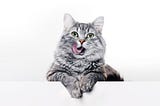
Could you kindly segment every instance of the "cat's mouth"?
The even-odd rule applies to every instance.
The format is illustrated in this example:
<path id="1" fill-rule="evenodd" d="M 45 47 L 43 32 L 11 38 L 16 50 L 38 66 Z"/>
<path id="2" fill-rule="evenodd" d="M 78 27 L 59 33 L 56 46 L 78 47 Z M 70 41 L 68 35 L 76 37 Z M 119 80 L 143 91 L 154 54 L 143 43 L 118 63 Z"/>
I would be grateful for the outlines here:
<path id="1" fill-rule="evenodd" d="M 78 47 L 77 46 L 75 43 L 72 48 L 73 53 L 77 55 L 83 55 L 84 54 L 86 49 L 82 46 Z"/>

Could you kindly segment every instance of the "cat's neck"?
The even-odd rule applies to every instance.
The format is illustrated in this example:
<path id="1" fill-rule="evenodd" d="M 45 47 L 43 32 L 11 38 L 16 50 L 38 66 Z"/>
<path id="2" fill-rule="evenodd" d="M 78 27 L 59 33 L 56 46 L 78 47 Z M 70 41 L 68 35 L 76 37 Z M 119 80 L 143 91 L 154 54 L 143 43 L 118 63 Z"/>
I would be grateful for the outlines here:
<path id="1" fill-rule="evenodd" d="M 60 66 L 61 67 L 65 67 L 66 70 L 74 71 L 78 72 L 82 72 L 86 70 L 91 70 L 96 69 L 96 68 L 101 66 L 104 65 L 104 59 L 103 58 L 92 61 L 90 61 L 84 58 L 80 59 L 73 58 L 67 59 L 61 58 L 57 58 L 56 60 L 56 64 Z"/>

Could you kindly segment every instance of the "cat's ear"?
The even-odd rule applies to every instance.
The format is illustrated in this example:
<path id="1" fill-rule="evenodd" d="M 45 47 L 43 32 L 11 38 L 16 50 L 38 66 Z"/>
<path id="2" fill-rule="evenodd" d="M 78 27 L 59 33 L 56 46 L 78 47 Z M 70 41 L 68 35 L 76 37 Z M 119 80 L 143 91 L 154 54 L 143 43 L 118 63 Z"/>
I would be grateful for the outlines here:
<path id="1" fill-rule="evenodd" d="M 92 23 L 96 29 L 97 30 L 101 32 L 103 27 L 104 22 L 104 18 L 105 17 L 101 16 L 97 18 L 96 18 Z"/>
<path id="2" fill-rule="evenodd" d="M 75 21 L 70 14 L 66 13 L 65 15 L 64 13 L 64 29 L 67 30 L 72 27 L 75 23 Z"/>

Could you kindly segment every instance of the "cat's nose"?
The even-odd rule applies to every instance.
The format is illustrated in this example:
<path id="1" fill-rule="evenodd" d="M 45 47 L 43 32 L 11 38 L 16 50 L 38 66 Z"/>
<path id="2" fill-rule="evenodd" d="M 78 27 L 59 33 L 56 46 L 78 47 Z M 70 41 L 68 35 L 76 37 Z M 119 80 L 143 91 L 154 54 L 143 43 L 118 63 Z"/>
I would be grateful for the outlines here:
<path id="1" fill-rule="evenodd" d="M 84 39 L 80 39 L 79 41 L 82 45 L 85 41 Z"/>

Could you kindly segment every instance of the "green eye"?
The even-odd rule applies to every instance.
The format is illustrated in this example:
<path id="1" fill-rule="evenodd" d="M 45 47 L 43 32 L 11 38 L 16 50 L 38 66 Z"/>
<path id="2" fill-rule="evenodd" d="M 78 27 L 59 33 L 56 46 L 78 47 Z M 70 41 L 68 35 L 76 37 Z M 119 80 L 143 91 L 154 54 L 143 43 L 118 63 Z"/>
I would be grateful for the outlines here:
<path id="1" fill-rule="evenodd" d="M 71 35 L 75 37 L 79 37 L 77 32 L 73 31 L 72 33 L 71 31 Z"/>
<path id="2" fill-rule="evenodd" d="M 88 33 L 87 36 L 87 38 L 91 38 L 95 36 L 94 35 L 93 33 Z"/>

